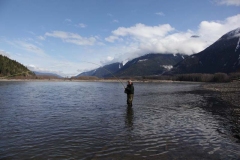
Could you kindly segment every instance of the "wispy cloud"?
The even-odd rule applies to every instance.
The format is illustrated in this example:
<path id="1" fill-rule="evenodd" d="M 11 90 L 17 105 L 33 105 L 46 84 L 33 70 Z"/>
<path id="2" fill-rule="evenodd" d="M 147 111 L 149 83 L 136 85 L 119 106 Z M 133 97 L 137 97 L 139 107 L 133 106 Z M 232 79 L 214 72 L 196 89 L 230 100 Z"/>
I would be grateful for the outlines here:
<path id="1" fill-rule="evenodd" d="M 72 33 L 68 32 L 58 31 L 52 31 L 54 32 L 49 32 L 45 33 L 45 37 L 50 37 L 59 38 L 63 40 L 64 42 L 71 43 L 78 45 L 94 45 L 96 41 L 96 38 L 94 37 L 88 37 L 88 38 L 80 36 L 79 34 Z"/>
<path id="2" fill-rule="evenodd" d="M 37 38 L 40 40 L 45 40 L 45 37 L 43 36 L 38 36 Z"/>
<path id="3" fill-rule="evenodd" d="M 31 53 L 34 53 L 39 55 L 42 56 L 46 55 L 44 51 L 40 48 L 35 45 L 25 41 L 18 40 L 11 43 L 11 44 L 17 47 L 27 51 Z"/>
<path id="4" fill-rule="evenodd" d="M 225 5 L 231 5 L 240 6 L 240 0 L 215 0 L 214 2 L 218 3 L 216 4 Z"/>
<path id="5" fill-rule="evenodd" d="M 104 65 L 104 64 L 108 64 L 108 63 L 113 61 L 114 59 L 115 58 L 111 56 L 107 56 L 105 59 L 100 61 L 100 63 Z"/>
<path id="6" fill-rule="evenodd" d="M 31 71 L 34 71 L 46 73 L 54 73 L 64 77 L 69 77 L 78 75 L 81 72 L 91 70 L 97 67 L 95 66 L 93 67 L 83 63 L 84 64 L 75 63 L 63 60 L 58 60 L 50 58 L 44 61 L 46 64 L 36 62 L 36 61 L 26 65 Z M 82 69 L 79 69 L 80 68 Z"/>
<path id="7" fill-rule="evenodd" d="M 107 41 L 108 42 L 114 43 L 113 42 L 115 41 L 121 39 L 117 36 L 114 35 L 110 36 L 104 39 Z"/>
<path id="8" fill-rule="evenodd" d="M 69 23 L 73 21 L 70 19 L 65 19 L 64 21 Z"/>
<path id="9" fill-rule="evenodd" d="M 87 26 L 87 25 L 83 23 L 80 23 L 75 26 L 82 28 L 86 28 Z"/>
<path id="10" fill-rule="evenodd" d="M 37 35 L 32 31 L 25 31 L 28 33 L 32 35 Z"/>
<path id="11" fill-rule="evenodd" d="M 114 18 L 113 23 L 119 23 L 119 21 L 115 19 Z"/>
<path id="12" fill-rule="evenodd" d="M 36 65 L 31 64 L 26 66 L 29 70 L 42 73 L 50 73 L 59 75 L 65 77 L 67 77 L 67 75 L 62 72 L 64 71 L 58 71 L 50 69 L 48 69 L 36 66 Z"/>
<path id="13" fill-rule="evenodd" d="M 166 15 L 162 12 L 158 12 L 154 14 L 156 14 L 156 15 L 160 16 L 164 16 Z"/>
<path id="14" fill-rule="evenodd" d="M 114 16 L 110 13 L 106 14 L 110 17 L 112 17 Z"/>

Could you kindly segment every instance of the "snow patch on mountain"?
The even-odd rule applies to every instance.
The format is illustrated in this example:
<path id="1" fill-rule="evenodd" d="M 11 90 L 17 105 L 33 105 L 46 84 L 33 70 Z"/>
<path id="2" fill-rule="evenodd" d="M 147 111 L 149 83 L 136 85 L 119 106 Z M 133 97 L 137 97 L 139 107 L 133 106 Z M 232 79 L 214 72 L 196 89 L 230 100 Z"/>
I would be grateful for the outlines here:
<path id="1" fill-rule="evenodd" d="M 162 67 L 169 70 L 173 68 L 173 66 L 171 65 L 161 65 L 161 67 Z"/>
<path id="2" fill-rule="evenodd" d="M 238 49 L 240 44 L 240 36 L 236 47 L 235 51 L 236 53 Z"/>
<path id="3" fill-rule="evenodd" d="M 128 60 L 124 60 L 122 63 L 123 67 L 128 61 Z"/>
<path id="4" fill-rule="evenodd" d="M 240 27 L 236 29 L 227 33 L 223 36 L 221 37 L 224 38 L 229 38 L 240 37 Z"/>
<path id="5" fill-rule="evenodd" d="M 143 62 L 149 60 L 147 59 L 143 59 L 141 60 L 137 61 L 139 62 Z"/>

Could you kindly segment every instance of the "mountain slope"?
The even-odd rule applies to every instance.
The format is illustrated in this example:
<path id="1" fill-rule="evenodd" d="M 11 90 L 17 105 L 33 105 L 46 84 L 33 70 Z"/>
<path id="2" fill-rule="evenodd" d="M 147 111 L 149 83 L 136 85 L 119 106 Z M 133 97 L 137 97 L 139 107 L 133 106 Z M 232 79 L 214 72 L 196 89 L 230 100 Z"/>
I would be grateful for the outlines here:
<path id="1" fill-rule="evenodd" d="M 36 75 L 28 69 L 28 68 L 14 60 L 12 60 L 5 56 L 0 55 L 0 77 L 7 77 L 22 76 L 27 77 L 32 76 Z"/>
<path id="2" fill-rule="evenodd" d="M 100 78 L 104 78 L 116 76 L 122 77 L 120 76 L 139 76 L 156 75 L 161 74 L 170 69 L 176 64 L 180 61 L 187 57 L 186 55 L 176 54 L 177 55 L 169 54 L 149 54 L 139 57 L 127 62 L 125 65 L 122 63 L 115 63 L 107 65 L 106 65 L 97 69 L 82 73 L 75 77 L 84 76 L 95 76 Z"/>
<path id="3" fill-rule="evenodd" d="M 163 73 L 171 69 L 173 66 L 187 57 L 186 55 L 176 54 L 177 55 L 171 54 L 148 54 L 134 59 L 128 62 L 119 70 L 118 70 L 115 74 L 120 77 L 123 76 L 141 76 L 154 75 L 158 75 Z"/>
<path id="4" fill-rule="evenodd" d="M 221 72 L 228 73 L 233 72 L 240 71 L 240 50 L 239 46 L 240 38 L 240 28 L 234 30 L 229 32 L 221 37 L 220 39 L 204 50 L 187 58 L 176 65 L 174 67 L 171 71 L 172 74 L 181 73 L 179 74 L 186 73 L 212 73 Z"/>
<path id="5" fill-rule="evenodd" d="M 112 64 L 106 65 L 95 70 L 87 71 L 89 72 L 84 72 L 76 76 L 76 77 L 85 76 L 95 76 L 101 78 L 105 77 L 112 76 L 111 74 L 116 72 L 117 71 L 123 66 L 122 63 L 114 63 Z"/>

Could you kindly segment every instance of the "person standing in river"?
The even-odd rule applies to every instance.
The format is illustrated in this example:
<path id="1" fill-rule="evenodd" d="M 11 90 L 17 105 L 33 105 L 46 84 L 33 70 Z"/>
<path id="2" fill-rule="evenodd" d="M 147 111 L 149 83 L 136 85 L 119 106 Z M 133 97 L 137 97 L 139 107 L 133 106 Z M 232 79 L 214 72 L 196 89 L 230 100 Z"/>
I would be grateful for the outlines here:
<path id="1" fill-rule="evenodd" d="M 127 87 L 125 88 L 125 92 L 127 95 L 127 102 L 128 106 L 132 106 L 132 104 L 134 93 L 134 88 L 133 84 L 131 80 L 129 80 L 128 83 Z"/>

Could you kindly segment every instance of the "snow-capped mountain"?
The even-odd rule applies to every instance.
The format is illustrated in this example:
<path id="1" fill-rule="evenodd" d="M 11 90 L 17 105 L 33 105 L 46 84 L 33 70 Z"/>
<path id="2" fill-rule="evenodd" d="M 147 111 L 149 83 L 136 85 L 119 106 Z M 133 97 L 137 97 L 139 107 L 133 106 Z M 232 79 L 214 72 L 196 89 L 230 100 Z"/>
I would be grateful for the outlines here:
<path id="1" fill-rule="evenodd" d="M 196 73 L 215 73 L 220 72 L 229 73 L 233 72 L 240 71 L 240 27 L 227 33 L 220 38 L 213 44 L 204 50 L 196 54 L 190 56 L 179 54 L 148 54 L 134 59 L 129 61 L 125 61 L 120 63 L 116 63 L 104 66 L 92 71 L 82 73 L 77 76 L 86 76 L 109 77 L 113 75 L 120 77 L 129 76 L 146 76 L 150 75 L 173 74 Z"/>
<path id="2" fill-rule="evenodd" d="M 240 71 L 240 49 L 239 45 L 240 41 L 240 28 L 231 31 L 227 33 L 220 38 L 214 43 L 210 46 L 204 50 L 185 59 L 174 66 L 170 73 L 172 74 L 183 73 L 214 73 L 218 72 L 229 73 L 233 72 Z"/>
<path id="3" fill-rule="evenodd" d="M 115 63 L 101 67 L 95 70 L 93 70 L 79 74 L 77 77 L 82 76 L 95 76 L 101 78 L 116 76 L 122 77 L 125 76 L 141 76 L 154 75 L 158 75 L 170 70 L 173 66 L 179 62 L 187 57 L 186 55 L 176 54 L 149 54 L 142 56 L 129 61 L 125 61 L 120 63 Z"/>
<path id="4" fill-rule="evenodd" d="M 160 75 L 165 72 L 170 70 L 173 66 L 187 57 L 187 55 L 177 54 L 149 54 L 139 57 L 127 62 L 122 68 L 115 73 L 116 75 L 120 77 L 125 76 L 141 76 L 156 75 Z"/>

